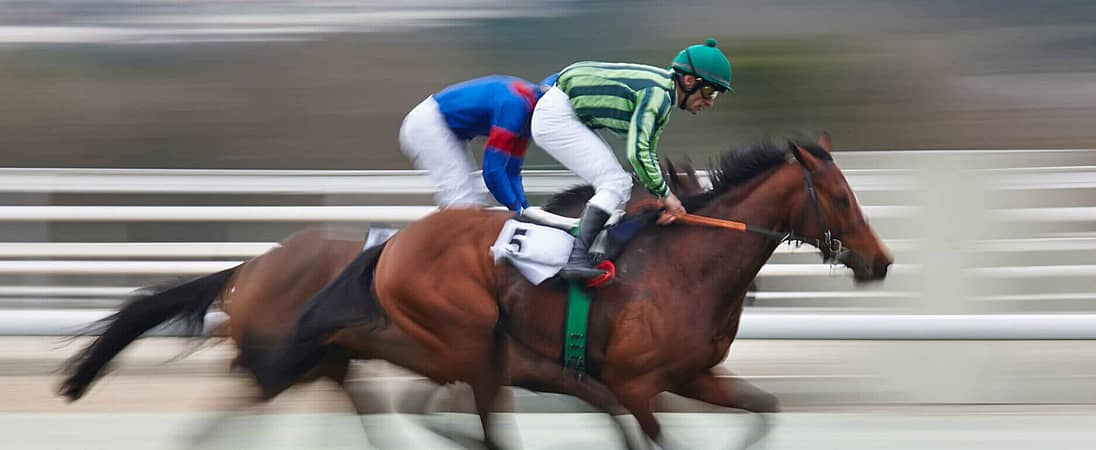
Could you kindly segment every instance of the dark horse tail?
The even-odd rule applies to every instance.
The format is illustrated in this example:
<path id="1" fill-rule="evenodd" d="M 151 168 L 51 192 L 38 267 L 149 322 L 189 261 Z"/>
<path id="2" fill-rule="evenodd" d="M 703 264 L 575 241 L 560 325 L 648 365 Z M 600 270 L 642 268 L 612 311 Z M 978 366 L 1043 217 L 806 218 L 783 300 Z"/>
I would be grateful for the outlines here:
<path id="1" fill-rule="evenodd" d="M 309 300 L 298 317 L 292 334 L 283 342 L 264 342 L 244 329 L 238 361 L 240 366 L 250 371 L 261 389 L 264 398 L 272 398 L 299 381 L 306 379 L 317 365 L 327 357 L 346 358 L 340 349 L 327 344 L 327 339 L 332 333 L 348 327 L 365 326 L 380 328 L 388 324 L 387 316 L 379 304 L 374 289 L 374 271 L 386 242 L 366 249 L 350 262 L 344 270 Z"/>
<path id="2" fill-rule="evenodd" d="M 169 321 L 181 321 L 189 335 L 197 334 L 203 326 L 206 313 L 232 275 L 240 266 L 232 268 L 191 280 L 163 287 L 152 288 L 151 292 L 137 292 L 118 312 L 101 320 L 84 333 L 91 334 L 101 330 L 100 336 L 92 343 L 67 361 L 63 369 L 68 376 L 57 390 L 71 401 L 80 399 L 109 362 L 129 344 L 154 327 Z"/>

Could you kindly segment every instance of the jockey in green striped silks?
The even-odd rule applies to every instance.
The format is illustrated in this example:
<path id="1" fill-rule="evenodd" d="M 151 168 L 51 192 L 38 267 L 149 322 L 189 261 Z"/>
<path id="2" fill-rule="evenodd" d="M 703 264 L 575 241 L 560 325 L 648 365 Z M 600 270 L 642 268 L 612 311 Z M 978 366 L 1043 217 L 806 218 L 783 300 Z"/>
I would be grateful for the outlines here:
<path id="1" fill-rule="evenodd" d="M 622 207 L 629 199 L 632 181 L 616 159 L 610 147 L 594 130 L 605 129 L 625 139 L 627 157 L 640 181 L 662 203 L 664 210 L 657 223 L 667 224 L 686 211 L 665 183 L 657 151 L 658 140 L 674 106 L 694 114 L 711 106 L 719 93 L 731 91 L 731 66 L 713 38 L 705 43 L 691 46 L 681 51 L 668 69 L 639 64 L 594 62 L 581 62 L 570 65 L 541 83 L 553 86 L 536 105 L 532 117 L 531 131 L 535 143 L 594 187 L 596 193 L 588 202 L 581 216 L 576 241 L 568 263 L 559 274 L 567 279 L 589 279 L 602 275 L 603 271 L 594 268 L 589 248 L 613 211 Z"/>

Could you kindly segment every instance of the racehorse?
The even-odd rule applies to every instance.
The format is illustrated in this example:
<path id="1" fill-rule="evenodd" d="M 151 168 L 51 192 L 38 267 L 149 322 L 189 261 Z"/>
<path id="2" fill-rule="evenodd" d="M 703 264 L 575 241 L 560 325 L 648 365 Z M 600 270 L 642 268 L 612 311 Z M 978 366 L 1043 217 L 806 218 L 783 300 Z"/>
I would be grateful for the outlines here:
<path id="1" fill-rule="evenodd" d="M 80 399 L 119 353 L 148 330 L 169 321 L 180 321 L 192 332 L 200 330 L 208 310 L 216 304 L 229 318 L 215 334 L 225 334 L 238 344 L 245 334 L 261 340 L 281 340 L 288 337 L 301 310 L 310 299 L 350 266 L 360 272 L 370 272 L 380 252 L 380 246 L 363 250 L 365 239 L 360 233 L 346 230 L 315 228 L 295 233 L 282 241 L 274 248 L 235 267 L 191 280 L 141 289 L 131 297 L 119 311 L 88 329 L 88 333 L 98 332 L 99 336 L 85 348 L 75 354 L 64 366 L 67 376 L 57 390 L 71 402 Z M 318 363 L 300 382 L 327 378 L 343 386 L 346 379 L 350 357 L 336 348 L 324 352 Z M 672 190 L 679 195 L 690 195 L 702 190 L 695 171 L 687 165 L 684 172 L 678 172 L 668 160 L 666 177 Z M 390 327 L 385 339 L 375 335 L 373 339 L 395 353 L 410 354 L 416 345 L 395 327 Z M 362 410 L 355 396 L 350 396 L 356 408 Z M 376 303 L 362 302 L 365 309 Z"/>
<path id="2" fill-rule="evenodd" d="M 724 154 L 712 175 L 713 189 L 684 199 L 686 208 L 701 217 L 679 218 L 680 224 L 664 228 L 651 225 L 641 230 L 616 259 L 616 281 L 598 290 L 590 312 L 585 374 L 566 375 L 561 362 L 564 337 L 561 332 L 567 307 L 567 286 L 557 279 L 533 286 L 508 264 L 495 264 L 488 252 L 510 214 L 474 209 L 447 209 L 408 225 L 384 245 L 372 271 L 354 272 L 360 288 L 323 291 L 304 309 L 293 339 L 282 342 L 245 338 L 241 360 L 254 374 L 267 395 L 274 395 L 297 380 L 330 347 L 357 358 L 384 358 L 441 382 L 464 381 L 471 386 L 489 449 L 499 447 L 490 434 L 489 415 L 501 386 L 508 384 L 575 395 L 610 415 L 626 411 L 635 416 L 647 438 L 663 443 L 661 429 L 649 406 L 654 395 L 666 391 L 712 404 L 755 412 L 771 412 L 779 409 L 775 397 L 719 369 L 738 330 L 747 287 L 783 239 L 799 240 L 819 247 L 826 262 L 846 264 L 857 282 L 882 280 L 893 259 L 866 220 L 844 176 L 832 160 L 829 135 L 823 134 L 816 143 L 760 144 Z M 592 191 L 573 191 L 551 206 L 560 214 L 575 214 Z M 354 302 L 376 303 L 370 314 L 345 317 L 346 307 L 329 306 Z M 763 436 L 769 426 L 763 421 L 746 439 L 746 446 Z M 390 349 L 392 329 L 398 329 L 403 346 L 398 352 Z M 639 196 L 631 201 L 633 208 L 650 200 Z M 345 292 L 363 293 L 361 298 L 347 299 Z"/>

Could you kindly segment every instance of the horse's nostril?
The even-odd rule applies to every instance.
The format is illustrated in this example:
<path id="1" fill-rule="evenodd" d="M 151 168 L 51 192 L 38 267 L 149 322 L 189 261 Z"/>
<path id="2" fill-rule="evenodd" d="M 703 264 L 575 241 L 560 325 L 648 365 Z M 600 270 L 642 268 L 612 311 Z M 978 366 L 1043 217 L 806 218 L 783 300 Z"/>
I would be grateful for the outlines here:
<path id="1" fill-rule="evenodd" d="M 887 274 L 890 264 L 889 262 L 877 262 L 873 268 L 873 273 L 874 277 L 879 279 L 884 278 Z"/>

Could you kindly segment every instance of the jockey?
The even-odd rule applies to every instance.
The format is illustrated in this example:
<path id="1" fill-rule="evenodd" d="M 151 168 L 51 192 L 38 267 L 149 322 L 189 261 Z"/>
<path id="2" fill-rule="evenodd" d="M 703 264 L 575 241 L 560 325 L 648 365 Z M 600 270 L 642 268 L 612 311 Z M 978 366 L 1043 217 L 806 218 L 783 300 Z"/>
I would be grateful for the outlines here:
<path id="1" fill-rule="evenodd" d="M 554 85 L 536 105 L 532 118 L 532 135 L 536 144 L 595 188 L 595 195 L 588 201 L 580 219 L 578 234 L 568 263 L 559 274 L 565 279 L 587 279 L 602 276 L 604 272 L 595 268 L 588 249 L 612 213 L 629 200 L 632 180 L 617 161 L 610 147 L 592 130 L 604 128 L 626 140 L 626 155 L 640 181 L 662 203 L 664 210 L 657 223 L 667 224 L 686 211 L 662 178 L 662 170 L 656 150 L 658 139 L 674 105 L 693 114 L 713 105 L 715 98 L 722 92 L 731 91 L 731 66 L 713 38 L 703 44 L 693 45 L 681 51 L 668 69 L 629 63 L 581 62 L 570 65 L 544 81 Z"/>
<path id="2" fill-rule="evenodd" d="M 478 207 L 486 203 L 482 190 L 473 174 L 475 168 L 466 143 L 474 137 L 487 136 L 482 176 L 489 190 L 498 202 L 511 210 L 519 212 L 528 207 L 520 175 L 523 159 L 529 140 L 530 119 L 535 104 L 548 88 L 512 76 L 492 75 L 467 81 L 450 86 L 427 98 L 407 114 L 398 133 L 401 149 L 418 169 L 427 171 L 429 178 L 440 190 L 434 195 L 440 207 Z"/>

